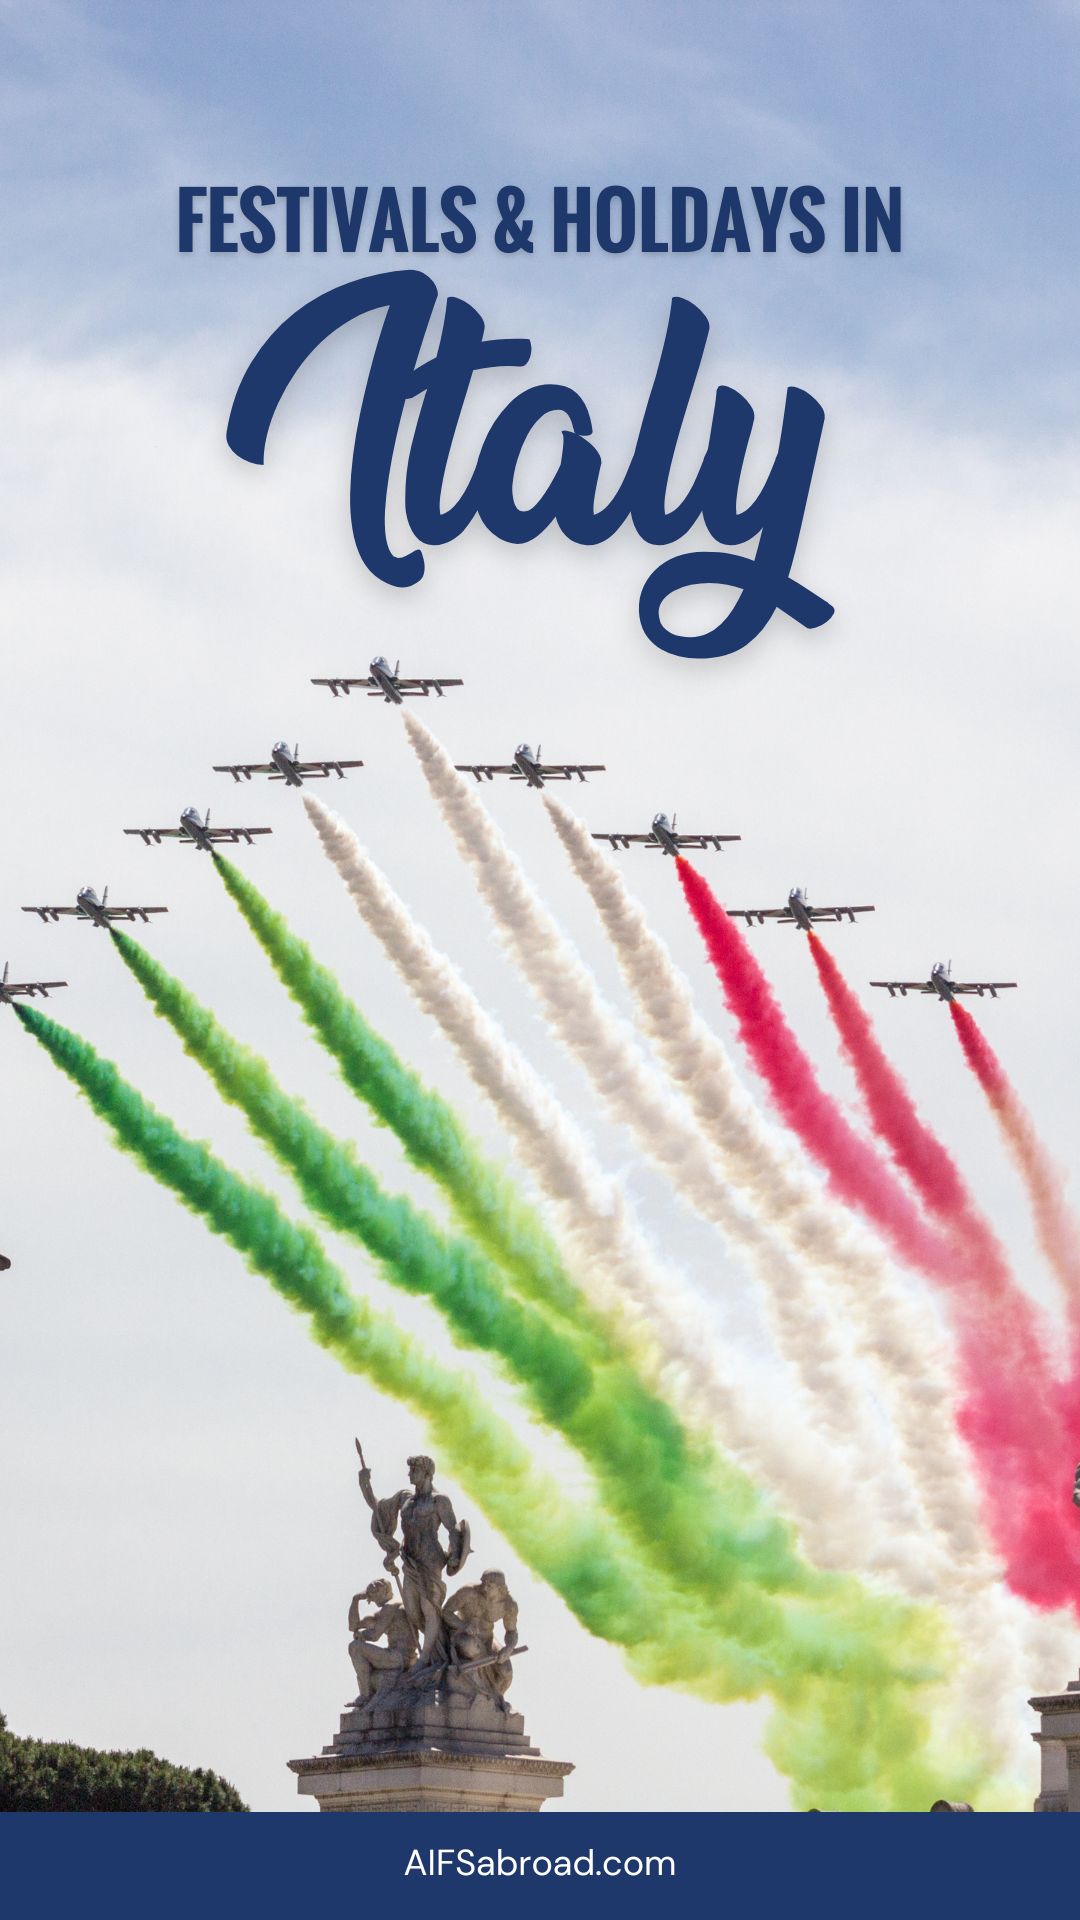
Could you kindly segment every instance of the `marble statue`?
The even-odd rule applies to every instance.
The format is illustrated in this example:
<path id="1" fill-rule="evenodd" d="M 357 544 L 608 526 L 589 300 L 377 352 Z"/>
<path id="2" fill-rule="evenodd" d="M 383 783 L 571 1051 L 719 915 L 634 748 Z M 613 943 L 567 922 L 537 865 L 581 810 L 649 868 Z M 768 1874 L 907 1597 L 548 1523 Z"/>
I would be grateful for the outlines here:
<path id="1" fill-rule="evenodd" d="M 400 1677 L 413 1665 L 417 1654 L 417 1637 L 403 1606 L 394 1600 L 390 1580 L 376 1579 L 360 1594 L 354 1596 L 349 1609 L 349 1625 L 352 1635 L 349 1650 L 358 1684 L 357 1705 L 366 1706 L 378 1692 L 390 1692 Z M 376 1610 L 361 1618 L 359 1608 L 365 1600 Z M 377 1644 L 384 1638 L 386 1646 Z"/>
<path id="2" fill-rule="evenodd" d="M 450 1499 L 435 1490 L 435 1463 L 426 1455 L 411 1456 L 408 1462 L 410 1487 L 380 1500 L 373 1492 L 371 1475 L 358 1440 L 360 1489 L 372 1515 L 371 1528 L 399 1594 L 396 1601 L 388 1580 L 376 1580 L 353 1598 L 349 1612 L 350 1654 L 359 1688 L 356 1706 L 399 1704 L 426 1691 L 483 1699 L 502 1712 L 509 1712 L 507 1697 L 512 1678 L 511 1654 L 525 1652 L 518 1644 L 518 1610 L 502 1572 L 487 1569 L 476 1584 L 463 1586 L 447 1597 L 447 1578 L 459 1574 L 471 1549 L 469 1523 L 458 1520 Z M 360 1607 L 365 1600 L 376 1610 L 361 1618 Z M 502 1625 L 502 1645 L 496 1645 L 496 1628 Z"/>

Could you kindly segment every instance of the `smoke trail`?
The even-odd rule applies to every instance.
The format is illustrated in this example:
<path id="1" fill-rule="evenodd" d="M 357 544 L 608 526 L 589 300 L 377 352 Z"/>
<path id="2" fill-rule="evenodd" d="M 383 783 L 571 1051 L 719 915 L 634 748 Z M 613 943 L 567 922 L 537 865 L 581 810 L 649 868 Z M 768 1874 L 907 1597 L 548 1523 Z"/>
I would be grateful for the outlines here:
<path id="1" fill-rule="evenodd" d="M 1064 1501 L 1043 1498 L 1046 1476 L 1045 1405 L 1054 1392 L 1040 1315 L 1012 1277 L 1003 1249 L 977 1209 L 953 1161 L 919 1117 L 908 1092 L 876 1041 L 871 1022 L 823 945 L 810 934 L 811 951 L 835 1021 L 875 1125 L 925 1199 L 955 1238 L 960 1260 L 937 1277 L 947 1280 L 946 1305 L 956 1332 L 963 1397 L 959 1422 L 974 1451 L 994 1538 L 1005 1559 L 1014 1589 L 1047 1605 L 1057 1605 L 1071 1593 L 1079 1603 L 1080 1540 Z"/>
<path id="2" fill-rule="evenodd" d="M 794 1241 L 840 1286 L 863 1354 L 878 1365 L 897 1433 L 929 1516 L 950 1549 L 945 1576 L 932 1558 L 928 1571 L 955 1611 L 968 1659 L 957 1688 L 991 1739 L 1015 1743 L 1015 1721 L 1010 1729 L 987 1696 L 981 1673 L 987 1668 L 1020 1676 L 1019 1625 L 997 1588 L 999 1570 L 988 1557 L 968 1463 L 952 1422 L 953 1393 L 948 1364 L 918 1307 L 899 1289 L 880 1258 L 838 1232 L 831 1212 L 806 1198 L 752 1111 L 747 1113 L 720 1044 L 697 1015 L 686 983 L 625 887 L 618 871 L 575 818 L 549 799 L 548 809 L 573 866 L 586 884 L 612 942 L 644 1028 L 679 1083 L 686 1087 L 702 1124 L 725 1145 L 733 1173 L 744 1177 L 767 1205 L 781 1196 L 780 1219 L 799 1223 Z M 881 1531 L 894 1515 L 879 1478 L 873 1486 Z M 851 1472 L 866 1474 L 861 1441 L 853 1451 Z"/>
<path id="3" fill-rule="evenodd" d="M 426 1011 L 434 1015 L 502 1120 L 518 1151 L 563 1216 L 573 1265 L 588 1278 L 592 1264 L 599 1279 L 615 1271 L 655 1315 L 670 1316 L 670 1277 L 657 1270 L 632 1221 L 622 1215 L 621 1196 L 605 1181 L 587 1142 L 413 917 L 349 829 L 318 801 L 307 799 L 307 810 L 353 901 Z M 756 1423 L 757 1444 L 738 1438 L 735 1395 L 716 1417 L 725 1445 L 773 1492 L 797 1523 L 806 1550 L 816 1564 L 886 1572 L 907 1593 L 949 1595 L 951 1577 L 908 1519 L 903 1500 L 894 1503 L 871 1467 L 876 1434 L 859 1450 L 826 1456 L 793 1426 L 787 1398 L 780 1419 L 770 1405 L 738 1412 L 739 1421 Z M 1004 1594 L 989 1588 L 967 1595 L 961 1588 L 956 1608 L 966 1658 L 956 1676 L 953 1707 L 979 1726 L 989 1750 L 1008 1754 L 1022 1778 L 1028 1749 L 1014 1709 L 1026 1682 L 1018 1639 L 1025 1624 Z M 830 1331 L 822 1313 L 807 1303 L 797 1325 L 803 1336 L 802 1362 L 812 1386 Z M 707 1333 L 696 1349 L 680 1339 L 672 1349 L 669 1329 L 666 1350 L 683 1353 L 687 1379 L 704 1380 L 704 1393 L 715 1404 L 695 1351 L 708 1363 Z M 773 1240 L 772 1253 L 783 1265 L 783 1286 L 799 1288 L 800 1270 Z M 986 1663 L 991 1663 L 1000 1683 L 994 1691 L 985 1686 Z M 859 1431 L 850 1424 L 843 1437 L 851 1448 L 858 1447 Z M 903 1530 L 899 1539 L 890 1537 L 894 1519 Z"/>
<path id="4" fill-rule="evenodd" d="M 1005 1517 L 1010 1526 L 1009 1553 L 1019 1568 L 1016 1589 L 1041 1607 L 1067 1605 L 1080 1613 L 1080 1533 L 1068 1494 L 1080 1448 L 1080 1329 L 1077 1310 L 1075 1228 L 1059 1178 L 997 1056 L 969 1012 L 953 1000 L 948 1006 L 964 1055 L 986 1093 L 1009 1150 L 1025 1181 L 1041 1245 L 1067 1292 L 1072 1323 L 1070 1377 L 1063 1381 L 1038 1383 L 1028 1395 L 1023 1453 L 1018 1447 L 1017 1477 L 1023 1476 L 1022 1494 Z M 1024 1385 L 1021 1378 L 1015 1387 L 1019 1396 Z"/>
<path id="5" fill-rule="evenodd" d="M 875 1151 L 851 1126 L 836 1101 L 821 1087 L 812 1064 L 794 1034 L 744 934 L 717 901 L 704 877 L 681 856 L 676 862 L 680 883 L 749 1057 L 768 1088 L 782 1118 L 826 1172 L 831 1192 L 870 1221 L 904 1260 L 933 1275 L 953 1277 L 957 1266 L 955 1247 L 930 1228 Z"/>
<path id="6" fill-rule="evenodd" d="M 972 1593 L 991 1588 L 997 1571 L 989 1562 L 969 1466 L 952 1421 L 953 1392 L 949 1360 L 930 1320 L 894 1279 L 876 1249 L 857 1237 L 835 1208 L 827 1205 L 746 1100 L 721 1045 L 695 1012 L 688 987 L 611 862 L 600 854 L 580 823 L 549 799 L 547 805 L 574 867 L 588 887 L 613 944 L 645 1032 L 692 1105 L 699 1126 L 715 1144 L 728 1177 L 743 1184 L 761 1214 L 784 1231 L 800 1258 L 841 1292 L 848 1322 L 861 1351 L 876 1371 L 927 1517 L 949 1552 L 954 1586 Z M 717 1217 L 724 1189 L 697 1129 L 688 1132 L 678 1108 L 652 1149 L 680 1189 L 706 1217 Z M 580 1022 L 560 1028 L 571 1046 L 592 1045 L 596 1029 L 613 1025 L 573 952 L 550 921 L 545 931 L 547 947 L 571 977 Z M 880 1449 L 853 1395 L 853 1456 L 872 1481 L 888 1470 L 880 1461 Z M 906 1527 L 909 1504 L 902 1490 L 881 1508 Z M 527 946 L 517 945 L 522 965 L 530 974 L 535 965 L 535 937 Z M 558 992 L 544 999 L 549 1018 L 560 1025 Z M 613 1088 L 616 1047 L 626 1048 L 620 1034 L 612 1041 L 609 1067 Z M 586 987 L 595 1003 L 585 1032 Z M 624 1116 L 637 1123 L 632 1107 Z"/>
<path id="7" fill-rule="evenodd" d="M 971 1352 L 971 1368 L 977 1376 L 995 1373 L 1015 1376 L 1016 1390 L 1027 1408 L 1048 1379 L 1045 1334 L 1033 1305 L 1015 1282 L 1001 1244 L 978 1209 L 952 1157 L 920 1118 L 911 1096 L 877 1040 L 870 1019 L 822 942 L 811 932 L 808 942 L 844 1051 L 852 1067 L 874 1126 L 929 1208 L 955 1236 L 966 1255 L 964 1291 L 951 1297 L 951 1311 Z"/>
<path id="8" fill-rule="evenodd" d="M 987 1771 L 971 1751 L 934 1751 L 927 1716 L 934 1659 L 941 1656 L 940 1630 L 933 1614 L 868 1595 L 854 1582 L 809 1577 L 814 1605 L 762 1609 L 763 1630 L 754 1649 L 726 1647 L 684 1600 L 674 1605 L 665 1582 L 643 1566 L 588 1500 L 564 1501 L 557 1485 L 534 1469 L 524 1448 L 503 1422 L 486 1409 L 473 1383 L 442 1368 L 388 1319 L 351 1295 L 313 1233 L 290 1222 L 270 1196 L 242 1181 L 203 1147 L 185 1138 L 85 1042 L 31 1007 L 18 1007 L 17 1017 L 83 1092 L 123 1148 L 234 1247 L 309 1319 L 315 1337 L 345 1365 L 419 1411 L 455 1474 L 490 1515 L 526 1563 L 553 1585 L 589 1629 L 625 1648 L 639 1677 L 683 1686 L 713 1700 L 767 1690 L 778 1703 L 768 1742 L 773 1759 L 793 1777 L 798 1801 L 853 1809 L 922 1807 L 941 1791 L 977 1793 Z"/>
<path id="9" fill-rule="evenodd" d="M 580 1304 L 544 1227 L 501 1170 L 487 1160 L 448 1104 L 403 1064 L 386 1041 L 377 1034 L 334 979 L 240 870 L 218 854 L 215 865 L 236 905 L 314 1033 L 337 1062 L 347 1084 L 399 1138 L 412 1164 L 438 1181 L 448 1195 L 462 1224 L 529 1296 L 575 1316 Z"/>
<path id="10" fill-rule="evenodd" d="M 1063 1288 L 1072 1318 L 1080 1321 L 1080 1224 L 1065 1195 L 1065 1177 L 1038 1136 L 1032 1117 L 1022 1103 L 995 1053 L 970 1013 L 955 1000 L 950 1003 L 950 1011 L 961 1046 L 984 1091 L 1027 1190 L 1039 1242 L 1047 1260 Z"/>
<path id="11" fill-rule="evenodd" d="M 708 1421 L 728 1451 L 772 1492 L 785 1512 L 795 1519 L 808 1552 L 818 1565 L 834 1567 L 856 1563 L 899 1575 L 905 1590 L 923 1594 L 933 1589 L 932 1571 L 915 1543 L 904 1543 L 891 1555 L 866 1546 L 869 1524 L 863 1492 L 831 1450 L 825 1448 L 785 1393 L 783 1413 L 749 1402 L 732 1369 L 719 1358 L 714 1334 L 679 1278 L 658 1264 L 617 1187 L 603 1175 L 587 1139 L 554 1100 L 547 1088 L 478 1002 L 455 968 L 436 949 L 348 828 L 316 799 L 304 801 L 322 843 L 362 915 L 423 1007 L 436 1019 L 504 1124 L 520 1157 L 556 1209 L 570 1263 L 615 1345 L 625 1344 L 627 1297 L 642 1312 L 662 1345 L 659 1371 L 635 1339 L 631 1350 L 648 1377 L 693 1422 Z M 815 1358 L 807 1372 L 813 1380 L 821 1360 Z M 845 1449 L 850 1440 L 850 1422 L 844 1430 Z"/>
<path id="12" fill-rule="evenodd" d="M 598 1360 L 590 1344 L 558 1329 L 502 1290 L 496 1273 L 467 1243 L 447 1241 L 406 1199 L 386 1196 L 347 1144 L 336 1140 L 279 1088 L 265 1062 L 235 1041 L 206 1009 L 134 940 L 114 932 L 116 947 L 160 1015 L 167 1020 L 225 1100 L 240 1107 L 252 1127 L 299 1182 L 305 1200 L 333 1226 L 358 1238 L 392 1283 L 432 1298 L 446 1315 L 456 1340 L 498 1354 L 511 1378 L 524 1386 L 538 1416 L 564 1434 L 595 1472 L 608 1506 L 636 1536 L 643 1550 L 658 1554 L 676 1586 L 695 1583 L 708 1603 L 720 1596 L 722 1629 L 734 1631 L 725 1596 L 736 1568 L 756 1610 L 765 1594 L 801 1590 L 802 1572 L 790 1554 L 786 1530 L 767 1515 L 749 1485 L 706 1450 L 691 1451 L 675 1417 L 624 1365 Z M 735 1637 L 746 1638 L 746 1625 L 736 1618 Z"/>
<path id="13" fill-rule="evenodd" d="M 1006 1277 L 1004 1253 L 981 1214 L 951 1154 L 921 1118 L 909 1090 L 881 1047 L 869 1016 L 844 977 L 832 953 L 812 930 L 807 941 L 844 1053 L 854 1073 L 872 1123 L 929 1210 L 974 1247 L 989 1268 L 996 1282 Z"/>

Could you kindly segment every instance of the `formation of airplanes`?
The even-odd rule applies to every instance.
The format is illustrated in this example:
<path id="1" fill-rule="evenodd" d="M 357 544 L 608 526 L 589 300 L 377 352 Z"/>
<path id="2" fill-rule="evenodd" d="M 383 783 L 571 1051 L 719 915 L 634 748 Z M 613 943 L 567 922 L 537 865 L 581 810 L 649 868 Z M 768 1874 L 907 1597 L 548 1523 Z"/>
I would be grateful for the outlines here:
<path id="1" fill-rule="evenodd" d="M 401 676 L 399 660 L 392 669 L 385 656 L 375 655 L 366 674 L 314 678 L 311 684 L 328 688 L 335 697 L 357 691 L 399 707 L 408 697 L 443 697 L 447 689 L 463 686 L 461 678 Z M 362 760 L 331 757 L 301 760 L 298 744 L 275 741 L 267 761 L 216 764 L 213 771 L 229 773 L 237 783 L 261 775 L 291 787 L 364 767 Z M 542 750 L 521 742 L 509 762 L 457 763 L 456 770 L 481 782 L 503 776 L 538 790 L 553 781 L 586 780 L 589 775 L 607 771 L 602 763 L 544 761 Z M 209 807 L 202 816 L 194 806 L 186 806 L 176 826 L 124 828 L 125 833 L 152 847 L 169 840 L 213 854 L 216 846 L 247 844 L 274 831 L 268 826 L 211 825 Z M 594 831 L 592 838 L 622 852 L 636 845 L 673 857 L 690 850 L 719 852 L 742 836 L 718 831 L 684 832 L 677 827 L 677 815 L 656 812 L 648 832 Z M 771 921 L 808 933 L 819 924 L 856 923 L 856 917 L 876 911 L 870 904 L 812 905 L 804 888 L 794 886 L 781 906 L 726 909 L 729 915 L 751 927 Z M 104 929 L 117 922 L 144 922 L 169 910 L 163 906 L 110 906 L 107 887 L 101 897 L 89 885 L 79 890 L 73 904 L 23 907 L 47 923 L 70 917 Z M 918 993 L 947 1003 L 960 995 L 992 996 L 1017 987 L 1017 982 L 954 979 L 950 965 L 938 961 L 925 980 L 876 980 L 869 983 L 895 997 Z M 67 987 L 65 980 L 11 981 L 6 963 L 0 981 L 0 1006 Z M 0 1267 L 10 1264 L 0 1254 Z"/>

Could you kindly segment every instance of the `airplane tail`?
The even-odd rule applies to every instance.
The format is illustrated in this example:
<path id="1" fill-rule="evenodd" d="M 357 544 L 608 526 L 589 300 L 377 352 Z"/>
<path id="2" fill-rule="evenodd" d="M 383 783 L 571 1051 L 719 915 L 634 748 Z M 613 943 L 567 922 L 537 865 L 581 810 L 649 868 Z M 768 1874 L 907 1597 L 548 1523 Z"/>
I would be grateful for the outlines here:
<path id="1" fill-rule="evenodd" d="M 671 828 L 673 835 L 677 832 L 677 813 L 673 813 L 671 819 Z"/>
<path id="2" fill-rule="evenodd" d="M 2 978 L 0 981 L 0 985 L 7 983 L 9 971 L 9 962 L 5 961 Z"/>
<path id="3" fill-rule="evenodd" d="M 395 681 L 399 677 L 400 671 L 400 659 L 395 662 L 394 676 Z"/>
<path id="4" fill-rule="evenodd" d="M 104 890 L 102 901 L 102 906 L 104 909 L 107 905 L 108 899 L 108 886 L 106 886 Z"/>

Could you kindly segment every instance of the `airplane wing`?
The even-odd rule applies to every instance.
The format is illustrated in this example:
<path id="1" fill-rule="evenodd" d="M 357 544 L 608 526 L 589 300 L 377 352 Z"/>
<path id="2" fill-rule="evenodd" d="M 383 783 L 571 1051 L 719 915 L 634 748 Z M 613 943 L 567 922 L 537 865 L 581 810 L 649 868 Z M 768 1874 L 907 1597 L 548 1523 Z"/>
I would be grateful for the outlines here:
<path id="1" fill-rule="evenodd" d="M 889 981 L 879 980 L 870 982 L 871 986 L 886 989 L 892 997 L 897 993 L 904 997 L 909 992 L 916 992 L 924 994 L 933 994 L 936 990 L 929 981 Z"/>
<path id="2" fill-rule="evenodd" d="M 255 836 L 270 835 L 273 830 L 268 827 L 260 828 L 214 828 L 206 829 L 207 838 L 213 843 L 235 845 L 240 843 L 251 844 Z M 182 843 L 196 845 L 194 838 L 186 833 L 180 836 Z"/>
<path id="3" fill-rule="evenodd" d="M 965 982 L 952 984 L 954 993 L 973 994 L 981 997 L 988 992 L 994 998 L 1000 990 L 1016 988 L 1019 983 L 1013 982 Z"/>
<path id="4" fill-rule="evenodd" d="M 428 697 L 432 690 L 441 697 L 445 688 L 463 686 L 463 680 L 454 678 L 398 678 L 394 683 L 398 692 L 403 695 L 422 697 Z"/>
<path id="5" fill-rule="evenodd" d="M 361 767 L 365 764 L 360 760 L 330 760 L 301 761 L 296 763 L 298 773 L 304 778 L 312 778 L 329 777 L 331 773 L 336 773 L 339 778 L 344 778 L 344 769 Z M 284 780 L 284 775 L 275 770 L 270 777 Z"/>
<path id="6" fill-rule="evenodd" d="M 681 849 L 685 848 L 705 850 L 711 847 L 722 852 L 724 843 L 739 841 L 742 836 L 731 834 L 691 834 L 675 833 L 673 837 L 677 846 Z M 660 844 L 654 840 L 653 845 Z"/>
<path id="7" fill-rule="evenodd" d="M 590 836 L 595 840 L 607 842 L 613 850 L 628 849 L 631 844 L 638 844 L 658 846 L 660 844 L 651 833 L 647 834 L 594 833 Z"/>
<path id="8" fill-rule="evenodd" d="M 821 907 L 808 907 L 807 911 L 812 922 L 820 921 L 837 923 L 847 920 L 854 924 L 854 915 L 862 913 L 871 912 L 876 909 L 870 905 L 861 905 L 857 906 Z"/>
<path id="9" fill-rule="evenodd" d="M 787 907 L 774 909 L 726 909 L 728 917 L 744 919 L 748 926 L 755 924 L 764 925 L 766 919 L 774 919 L 778 922 L 793 921 L 794 916 Z"/>
<path id="10" fill-rule="evenodd" d="M 10 997 L 20 996 L 33 997 L 39 993 L 46 998 L 50 990 L 65 988 L 69 985 L 66 981 L 38 981 L 22 983 L 3 982 L 3 996 Z"/>
<path id="11" fill-rule="evenodd" d="M 478 782 L 486 778 L 490 780 L 496 775 L 507 775 L 512 776 L 518 772 L 516 766 L 490 763 L 484 763 L 477 765 L 456 764 L 454 770 L 471 773 Z"/>
<path id="12" fill-rule="evenodd" d="M 332 676 L 334 677 L 313 677 L 310 684 L 327 686 L 335 696 L 339 694 L 349 695 L 353 688 L 362 688 L 378 692 L 377 684 L 372 677 Z"/>
<path id="13" fill-rule="evenodd" d="M 151 914 L 163 914 L 168 912 L 168 907 L 113 907 L 109 906 L 104 909 L 105 918 L 110 921 L 120 921 L 129 922 L 140 921 L 146 923 Z"/>
<path id="14" fill-rule="evenodd" d="M 543 780 L 570 780 L 575 777 L 583 782 L 589 773 L 607 770 L 604 765 L 576 764 L 557 763 L 553 764 L 539 763 L 535 770 Z M 525 779 L 525 776 L 515 767 L 511 772 L 511 778 Z"/>
<path id="15" fill-rule="evenodd" d="M 57 921 L 61 916 L 80 917 L 90 917 L 83 914 L 83 910 L 78 906 L 42 907 L 27 906 L 21 910 L 37 914 L 42 921 Z"/>
<path id="16" fill-rule="evenodd" d="M 187 837 L 179 828 L 159 829 L 151 829 L 124 829 L 125 834 L 141 838 L 145 845 L 160 844 L 164 838 L 172 838 L 183 839 Z"/>
<path id="17" fill-rule="evenodd" d="M 249 779 L 256 774 L 273 776 L 278 772 L 273 763 L 236 763 L 238 764 L 215 765 L 212 770 L 229 772 L 236 782 L 242 779 Z"/>

